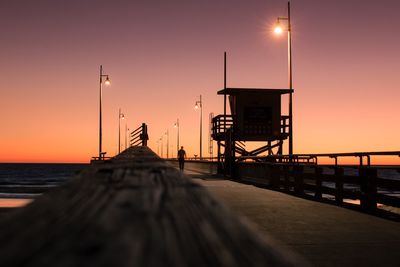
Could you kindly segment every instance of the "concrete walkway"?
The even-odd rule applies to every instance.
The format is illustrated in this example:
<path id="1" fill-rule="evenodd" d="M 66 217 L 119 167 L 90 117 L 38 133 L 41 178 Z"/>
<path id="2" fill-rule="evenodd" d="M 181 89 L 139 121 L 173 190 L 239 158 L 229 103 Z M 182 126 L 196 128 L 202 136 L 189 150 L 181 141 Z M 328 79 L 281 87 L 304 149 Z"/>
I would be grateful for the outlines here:
<path id="1" fill-rule="evenodd" d="M 336 206 L 307 200 L 274 191 L 234 182 L 192 170 L 185 170 L 185 173 L 207 188 L 212 193 L 229 207 L 247 219 L 259 230 L 260 234 L 271 236 L 302 256 L 315 266 L 400 266 L 400 223 L 376 217 Z"/>

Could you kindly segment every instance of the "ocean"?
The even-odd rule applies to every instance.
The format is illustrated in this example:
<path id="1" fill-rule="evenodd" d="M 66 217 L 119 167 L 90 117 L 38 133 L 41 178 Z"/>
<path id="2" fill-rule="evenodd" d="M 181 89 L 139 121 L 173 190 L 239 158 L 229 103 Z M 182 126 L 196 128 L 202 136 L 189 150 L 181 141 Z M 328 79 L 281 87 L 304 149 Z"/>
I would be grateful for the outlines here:
<path id="1" fill-rule="evenodd" d="M 32 163 L 0 163 L 0 199 L 31 199 L 53 187 L 58 186 L 66 182 L 68 179 L 89 166 L 89 164 L 54 164 L 38 163 L 40 164 Z"/>

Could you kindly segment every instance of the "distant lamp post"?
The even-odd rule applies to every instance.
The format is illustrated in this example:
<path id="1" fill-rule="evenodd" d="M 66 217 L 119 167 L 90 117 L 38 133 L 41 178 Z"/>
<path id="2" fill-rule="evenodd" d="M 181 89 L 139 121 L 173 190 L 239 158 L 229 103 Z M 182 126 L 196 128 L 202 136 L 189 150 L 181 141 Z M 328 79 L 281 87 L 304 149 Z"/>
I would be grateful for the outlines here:
<path id="1" fill-rule="evenodd" d="M 199 109 L 200 107 L 200 160 L 202 160 L 202 97 L 200 94 L 199 100 L 195 102 L 195 109 Z"/>
<path id="2" fill-rule="evenodd" d="M 166 133 L 165 131 L 165 136 L 167 136 L 167 160 L 169 157 L 169 130 L 167 129 Z"/>
<path id="3" fill-rule="evenodd" d="M 124 120 L 124 118 L 125 118 L 123 113 L 121 113 L 121 108 L 119 108 L 119 124 L 118 139 L 118 153 L 119 155 L 121 146 L 120 142 L 121 144 L 120 139 L 121 139 L 120 136 L 121 138 L 120 129 L 121 128 L 120 125 L 121 119 Z"/>
<path id="4" fill-rule="evenodd" d="M 284 20 L 285 21 L 287 21 L 287 30 L 286 28 L 288 35 L 288 76 L 290 93 L 289 96 L 289 154 L 292 155 L 293 153 L 293 123 L 292 100 L 293 96 L 292 75 L 292 51 L 291 44 L 292 40 L 291 31 L 292 31 L 291 27 L 290 6 L 290 2 L 288 2 L 287 17 L 279 17 L 278 16 L 276 25 L 274 31 L 276 34 L 280 34 L 284 31 L 282 27 L 280 22 Z"/>
<path id="5" fill-rule="evenodd" d="M 163 136 L 160 137 L 161 145 L 161 158 L 163 158 Z"/>
<path id="6" fill-rule="evenodd" d="M 128 141 L 127 138 L 128 140 L 127 136 L 128 137 L 129 128 L 127 126 L 127 120 L 125 123 L 125 149 L 127 149 L 127 145 Z"/>
<path id="7" fill-rule="evenodd" d="M 177 119 L 176 123 L 174 125 L 175 128 L 177 128 L 177 154 L 179 150 L 179 129 L 180 131 L 179 127 L 180 127 L 179 123 L 179 119 Z"/>
<path id="8" fill-rule="evenodd" d="M 101 64 L 100 66 L 99 85 L 100 91 L 100 95 L 99 114 L 99 160 L 101 160 L 104 158 L 104 154 L 106 154 L 102 152 L 102 90 L 103 78 L 106 78 L 104 82 L 105 85 L 110 85 L 111 83 L 109 79 L 109 75 L 103 74 L 103 69 Z"/>

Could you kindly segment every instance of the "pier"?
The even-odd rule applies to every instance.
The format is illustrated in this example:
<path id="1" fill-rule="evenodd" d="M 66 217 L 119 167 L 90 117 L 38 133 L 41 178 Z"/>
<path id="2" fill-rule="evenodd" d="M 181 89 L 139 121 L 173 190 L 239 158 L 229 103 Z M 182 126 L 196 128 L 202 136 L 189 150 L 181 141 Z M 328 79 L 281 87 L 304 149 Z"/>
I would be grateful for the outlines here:
<path id="1" fill-rule="evenodd" d="M 204 186 L 227 206 L 251 222 L 260 233 L 277 240 L 291 250 L 299 254 L 315 266 L 397 266 L 400 261 L 398 250 L 400 243 L 400 226 L 399 222 L 360 212 L 359 210 L 349 209 L 326 203 L 309 200 L 281 192 L 224 179 L 223 176 L 212 175 L 203 167 L 198 168 L 194 163 L 184 172 L 195 180 L 194 181 Z"/>
<path id="2" fill-rule="evenodd" d="M 256 230 L 248 226 L 232 211 L 216 200 L 205 188 L 184 175 L 145 146 L 133 146 L 110 160 L 95 163 L 65 184 L 39 197 L 31 204 L 6 216 L 0 220 L 0 239 L 2 246 L 0 253 L 0 266 L 6 266 L 307 266 L 307 262 L 295 253 L 283 248 L 272 239 L 263 239 Z"/>
<path id="3" fill-rule="evenodd" d="M 310 200 L 281 192 L 234 181 L 238 178 L 216 174 L 217 168 L 215 162 L 197 161 L 187 162 L 184 174 L 173 167 L 177 162 L 161 159 L 146 146 L 133 146 L 109 160 L 97 161 L 67 183 L 44 194 L 26 207 L 7 214 L 0 221 L 0 227 L 8 231 L 0 231 L 0 239 L 3 245 L 0 254 L 1 266 L 202 266 L 376 266 L 382 264 L 386 266 L 397 266 L 400 259 L 398 248 L 400 244 L 400 224 L 396 221 L 325 203 Z"/>

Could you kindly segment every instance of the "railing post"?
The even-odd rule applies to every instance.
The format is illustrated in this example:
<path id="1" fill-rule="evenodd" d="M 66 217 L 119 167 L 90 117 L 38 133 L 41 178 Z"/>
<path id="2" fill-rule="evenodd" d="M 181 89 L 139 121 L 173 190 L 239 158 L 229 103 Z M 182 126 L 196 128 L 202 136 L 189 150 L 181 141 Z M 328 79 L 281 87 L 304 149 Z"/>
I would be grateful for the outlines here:
<path id="1" fill-rule="evenodd" d="M 376 209 L 377 207 L 377 169 L 373 168 L 365 167 L 360 167 L 359 171 L 360 179 L 360 183 L 361 195 L 360 200 L 361 208 L 367 211 L 372 211 Z"/>
<path id="2" fill-rule="evenodd" d="M 298 165 L 294 165 L 296 166 L 293 166 L 293 174 L 295 183 L 294 188 L 295 194 L 301 195 L 304 194 L 304 186 L 303 169 L 304 169 L 303 166 Z"/>
<path id="3" fill-rule="evenodd" d="M 315 187 L 316 185 L 315 194 L 315 198 L 317 199 L 321 199 L 322 197 L 322 178 L 323 168 L 319 167 L 316 167 L 315 170 Z"/>
<path id="4" fill-rule="evenodd" d="M 142 142 L 142 146 L 147 146 L 147 140 L 149 139 L 148 136 L 147 129 L 147 125 L 144 123 L 142 123 L 142 133 L 140 135 L 140 139 Z"/>
<path id="5" fill-rule="evenodd" d="M 291 187 L 290 184 L 289 167 L 287 164 L 283 164 L 285 165 L 282 165 L 284 176 L 284 187 L 287 192 L 289 192 Z"/>
<path id="6" fill-rule="evenodd" d="M 335 167 L 334 173 L 335 179 L 335 200 L 337 204 L 342 204 L 343 202 L 343 186 L 344 170 L 343 168 Z"/>
<path id="7" fill-rule="evenodd" d="M 273 164 L 269 164 L 265 166 L 270 169 L 271 176 L 270 177 L 270 184 L 273 189 L 279 190 L 280 188 L 280 166 L 278 165 Z"/>

